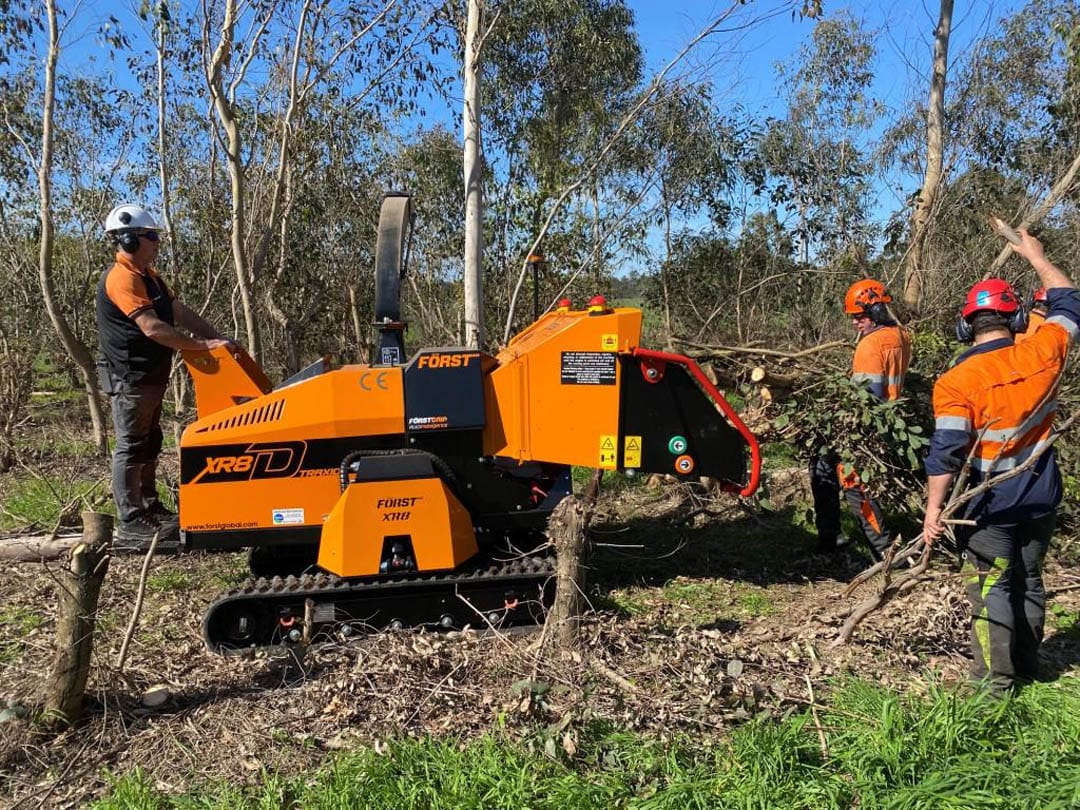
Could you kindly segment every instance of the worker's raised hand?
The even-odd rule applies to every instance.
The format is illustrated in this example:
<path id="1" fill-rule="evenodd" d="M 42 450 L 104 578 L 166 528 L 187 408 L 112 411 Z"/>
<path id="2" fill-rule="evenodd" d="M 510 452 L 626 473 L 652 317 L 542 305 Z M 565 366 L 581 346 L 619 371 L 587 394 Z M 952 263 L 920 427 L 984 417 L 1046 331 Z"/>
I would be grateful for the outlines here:
<path id="1" fill-rule="evenodd" d="M 1010 243 L 1010 246 L 1013 251 L 1024 258 L 1032 264 L 1045 259 L 1044 249 L 1040 241 L 1029 233 L 1026 229 L 1019 229 L 1020 243 L 1016 244 Z"/>

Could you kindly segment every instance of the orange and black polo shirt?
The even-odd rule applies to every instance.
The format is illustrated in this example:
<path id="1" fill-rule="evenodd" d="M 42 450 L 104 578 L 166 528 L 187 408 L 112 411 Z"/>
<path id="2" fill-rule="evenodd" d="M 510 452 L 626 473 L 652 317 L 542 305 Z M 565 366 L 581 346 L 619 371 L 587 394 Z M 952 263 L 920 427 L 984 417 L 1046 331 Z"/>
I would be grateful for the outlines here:
<path id="1" fill-rule="evenodd" d="M 165 384 L 169 376 L 173 350 L 147 337 L 135 322 L 134 315 L 151 308 L 161 320 L 173 325 L 173 293 L 152 267 L 144 272 L 138 269 L 127 254 L 118 251 L 115 264 L 101 276 L 97 289 L 96 306 L 99 346 L 110 372 L 115 379 L 134 385 Z"/>

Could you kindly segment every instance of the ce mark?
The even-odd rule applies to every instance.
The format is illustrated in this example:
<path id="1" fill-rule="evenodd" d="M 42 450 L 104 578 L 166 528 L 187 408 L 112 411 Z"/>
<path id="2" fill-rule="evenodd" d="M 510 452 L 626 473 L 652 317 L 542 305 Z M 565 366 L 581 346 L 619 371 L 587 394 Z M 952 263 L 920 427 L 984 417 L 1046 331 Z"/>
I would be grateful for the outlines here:
<path id="1" fill-rule="evenodd" d="M 373 390 L 373 385 L 380 390 L 388 390 L 386 383 L 386 376 L 387 372 L 371 372 L 369 371 L 362 374 L 359 380 L 359 384 L 362 390 L 367 391 Z"/>
<path id="2" fill-rule="evenodd" d="M 360 388 L 364 391 L 372 391 L 376 388 L 383 392 L 387 390 L 387 372 L 364 372 L 360 377 Z"/>

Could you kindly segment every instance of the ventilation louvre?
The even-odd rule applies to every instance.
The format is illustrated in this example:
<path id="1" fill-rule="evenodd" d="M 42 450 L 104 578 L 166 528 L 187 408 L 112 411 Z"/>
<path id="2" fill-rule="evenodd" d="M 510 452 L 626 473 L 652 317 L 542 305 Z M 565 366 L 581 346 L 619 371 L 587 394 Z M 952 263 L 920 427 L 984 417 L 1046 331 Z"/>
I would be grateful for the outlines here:
<path id="1" fill-rule="evenodd" d="M 241 413 L 199 429 L 199 433 L 212 432 L 229 429 L 240 426 L 247 426 L 276 421 L 282 417 L 286 400 L 282 398 L 274 402 L 266 404 L 254 409 L 245 411 Z"/>

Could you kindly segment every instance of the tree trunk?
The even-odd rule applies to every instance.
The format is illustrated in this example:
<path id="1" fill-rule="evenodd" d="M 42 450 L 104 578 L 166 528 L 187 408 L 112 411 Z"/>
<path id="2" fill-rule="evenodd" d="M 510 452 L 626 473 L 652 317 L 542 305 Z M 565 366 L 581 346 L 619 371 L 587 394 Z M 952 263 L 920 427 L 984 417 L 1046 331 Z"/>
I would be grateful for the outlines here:
<path id="1" fill-rule="evenodd" d="M 234 112 L 233 104 L 225 89 L 224 71 L 233 55 L 234 33 L 238 12 L 236 0 L 227 0 L 218 42 L 207 69 L 207 83 L 226 138 L 226 152 L 230 181 L 231 214 L 230 235 L 233 262 L 244 315 L 247 347 L 255 362 L 262 363 L 260 332 L 254 306 L 253 281 L 251 277 L 245 239 L 247 224 L 245 209 L 245 181 L 240 128 Z"/>
<path id="2" fill-rule="evenodd" d="M 925 271 L 927 234 L 930 218 L 942 177 L 944 124 L 944 100 L 953 0 L 941 0 L 939 20 L 935 33 L 933 64 L 927 121 L 927 158 L 923 183 L 913 211 L 911 227 L 912 239 L 905 260 L 903 301 L 914 314 L 919 311 L 922 293 L 922 276 Z"/>
<path id="3" fill-rule="evenodd" d="M 72 551 L 69 568 L 61 572 L 54 663 L 46 684 L 45 725 L 55 731 L 77 723 L 81 713 L 93 648 L 93 635 L 100 590 L 108 568 L 108 550 L 112 533 L 112 518 L 108 515 L 85 511 L 82 515 L 84 528 L 83 541 Z"/>
<path id="4" fill-rule="evenodd" d="M 464 259 L 465 345 L 472 348 L 480 348 L 483 338 L 482 286 L 483 234 L 483 204 L 480 91 L 479 67 L 481 0 L 468 0 L 468 10 L 463 69 L 464 85 L 464 114 L 463 118 L 464 146 L 463 164 L 465 184 L 465 236 Z"/>
<path id="5" fill-rule="evenodd" d="M 59 35 L 55 0 L 47 0 L 46 9 L 49 34 L 49 44 L 45 64 L 44 92 L 42 103 L 42 149 L 38 171 L 40 213 L 39 281 L 46 310 L 52 324 L 67 352 L 80 369 L 92 422 L 94 440 L 98 450 L 104 456 L 107 452 L 106 423 L 99 390 L 95 362 L 89 350 L 72 331 L 56 298 L 52 280 L 52 267 L 54 232 L 51 202 L 51 173 L 53 158 L 53 122 L 55 102 L 56 68 L 59 50 Z"/>
<path id="6" fill-rule="evenodd" d="M 557 552 L 555 601 L 546 621 L 555 631 L 554 641 L 559 651 L 571 650 L 577 644 L 582 595 L 584 591 L 584 568 L 582 562 L 585 541 L 586 519 L 586 509 L 581 500 L 571 495 L 564 499 L 553 511 L 548 524 L 548 536 Z"/>

